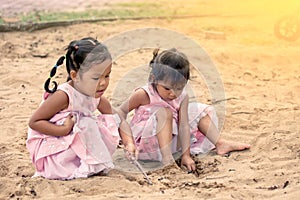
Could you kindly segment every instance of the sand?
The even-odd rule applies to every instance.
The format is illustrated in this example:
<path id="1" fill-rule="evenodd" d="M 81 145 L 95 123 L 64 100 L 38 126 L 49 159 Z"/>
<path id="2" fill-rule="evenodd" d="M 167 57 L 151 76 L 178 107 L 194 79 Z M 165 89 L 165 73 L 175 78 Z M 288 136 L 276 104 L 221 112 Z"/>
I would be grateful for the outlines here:
<path id="1" fill-rule="evenodd" d="M 119 21 L 107 23 L 94 23 L 52 28 L 31 32 L 20 32 L 0 33 L 0 120 L 1 128 L 0 151 L 0 199 L 144 199 L 148 200 L 157 199 L 298 199 L 300 192 L 300 168 L 299 164 L 300 154 L 299 132 L 300 108 L 300 87 L 299 40 L 292 43 L 277 39 L 273 33 L 273 26 L 278 15 L 246 15 L 237 17 L 218 16 L 201 18 L 169 19 L 133 21 Z M 249 143 L 253 146 L 248 151 L 233 152 L 227 157 L 218 155 L 213 151 L 207 155 L 196 157 L 198 173 L 188 174 L 184 171 L 174 167 L 147 172 L 154 185 L 148 185 L 140 172 L 123 157 L 122 151 L 118 150 L 115 156 L 116 171 L 109 176 L 94 176 L 89 178 L 67 181 L 49 180 L 42 178 L 31 178 L 34 172 L 25 144 L 28 119 L 40 103 L 44 82 L 57 58 L 64 54 L 64 48 L 71 40 L 89 36 L 96 37 L 100 40 L 105 41 L 129 30 L 155 27 L 176 31 L 196 42 L 209 56 L 215 65 L 223 84 L 226 98 L 224 100 L 226 113 L 223 117 L 222 136 L 227 139 Z M 139 70 L 131 71 L 137 67 L 145 66 L 151 57 L 151 49 L 138 49 L 123 54 L 115 58 L 109 89 L 105 94 L 115 106 L 128 96 L 136 84 L 142 83 L 145 79 L 140 73 L 147 73 L 146 67 Z M 200 72 L 193 70 L 192 75 L 193 79 L 190 83 L 193 89 L 195 100 L 210 104 L 214 101 Z M 62 84 L 67 78 L 63 66 L 57 74 L 56 80 Z M 132 44 L 140 38 L 128 37 L 123 40 Z M 204 32 L 211 28 L 216 34 Z M 150 164 L 143 162 L 142 164 L 146 169 Z M 175 48 L 179 45 L 174 43 Z"/>

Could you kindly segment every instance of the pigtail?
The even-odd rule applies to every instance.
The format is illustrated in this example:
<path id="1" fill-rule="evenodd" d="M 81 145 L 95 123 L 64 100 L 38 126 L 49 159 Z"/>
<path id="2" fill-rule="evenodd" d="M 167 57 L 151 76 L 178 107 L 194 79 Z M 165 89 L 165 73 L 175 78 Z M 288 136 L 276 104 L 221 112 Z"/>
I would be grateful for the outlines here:
<path id="1" fill-rule="evenodd" d="M 159 48 L 155 48 L 157 49 L 154 49 L 153 53 L 153 57 L 151 61 L 150 62 L 150 67 L 152 67 L 153 63 L 154 63 L 159 51 Z"/>
<path id="2" fill-rule="evenodd" d="M 68 48 L 68 50 L 66 54 L 66 69 L 68 74 L 67 81 L 71 80 L 70 73 L 71 70 L 70 65 L 70 54 L 72 53 Z"/>
<path id="3" fill-rule="evenodd" d="M 66 57 L 66 69 L 68 74 L 67 81 L 70 81 L 71 79 L 70 74 L 71 70 L 75 70 L 78 71 L 80 66 L 80 64 L 76 62 L 75 58 L 76 56 L 77 51 L 79 50 L 78 41 L 74 40 L 76 41 L 72 41 L 69 45 L 65 50 L 67 50 Z"/>
<path id="4" fill-rule="evenodd" d="M 56 64 L 52 69 L 50 73 L 50 75 L 48 79 L 46 81 L 44 85 L 44 90 L 45 88 L 46 92 L 50 93 L 54 93 L 57 89 L 58 84 L 56 83 L 58 82 L 52 81 L 53 85 L 54 83 L 54 88 L 50 90 L 49 87 L 51 79 L 56 73 L 56 69 L 57 71 L 58 66 L 62 65 L 65 58 L 65 56 L 61 56 L 56 63 Z"/>

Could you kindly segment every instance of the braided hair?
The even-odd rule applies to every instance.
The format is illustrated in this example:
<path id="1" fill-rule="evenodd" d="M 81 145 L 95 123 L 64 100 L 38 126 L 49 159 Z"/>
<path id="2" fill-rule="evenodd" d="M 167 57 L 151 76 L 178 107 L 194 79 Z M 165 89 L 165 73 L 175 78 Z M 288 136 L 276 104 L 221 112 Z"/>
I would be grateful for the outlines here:
<path id="1" fill-rule="evenodd" d="M 71 70 L 78 72 L 83 73 L 89 70 L 92 64 L 101 63 L 108 59 L 112 59 L 110 54 L 106 46 L 101 43 L 97 40 L 91 37 L 87 37 L 77 41 L 75 40 L 70 43 L 65 50 L 67 50 L 66 55 L 59 58 L 56 64 L 52 69 L 49 77 L 46 81 L 44 85 L 44 89 L 49 93 L 54 93 L 57 89 L 58 84 L 54 81 L 51 81 L 54 85 L 53 89 L 49 89 L 51 79 L 55 74 L 58 66 L 63 64 L 64 59 L 66 59 L 66 68 L 68 75 L 67 81 L 71 80 L 70 74 Z"/>

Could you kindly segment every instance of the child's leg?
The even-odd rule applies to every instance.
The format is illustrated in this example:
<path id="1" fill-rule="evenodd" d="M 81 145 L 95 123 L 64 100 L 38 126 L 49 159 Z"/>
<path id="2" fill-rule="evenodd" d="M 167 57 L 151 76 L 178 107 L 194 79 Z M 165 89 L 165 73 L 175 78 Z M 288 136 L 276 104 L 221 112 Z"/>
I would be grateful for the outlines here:
<path id="1" fill-rule="evenodd" d="M 172 146 L 172 130 L 173 114 L 171 110 L 167 108 L 162 108 L 156 113 L 157 123 L 157 135 L 159 146 L 162 156 L 162 164 L 164 165 L 168 165 L 174 163 L 174 159 L 172 155 L 171 144 Z"/>
<path id="2" fill-rule="evenodd" d="M 248 144 L 231 141 L 220 138 L 219 130 L 218 129 L 212 121 L 208 114 L 202 118 L 200 119 L 198 127 L 199 131 L 203 133 L 213 144 L 215 144 L 217 152 L 219 155 L 223 155 L 232 151 L 244 150 L 250 148 L 250 145 Z"/>

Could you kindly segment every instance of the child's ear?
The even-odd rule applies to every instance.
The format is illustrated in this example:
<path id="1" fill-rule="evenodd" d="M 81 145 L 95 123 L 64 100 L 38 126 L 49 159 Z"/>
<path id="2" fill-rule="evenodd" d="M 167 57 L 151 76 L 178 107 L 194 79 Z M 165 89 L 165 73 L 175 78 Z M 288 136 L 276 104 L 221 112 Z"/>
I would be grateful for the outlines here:
<path id="1" fill-rule="evenodd" d="M 77 79 L 77 72 L 75 70 L 71 70 L 70 73 L 70 77 L 73 81 L 77 81 L 78 77 Z"/>

